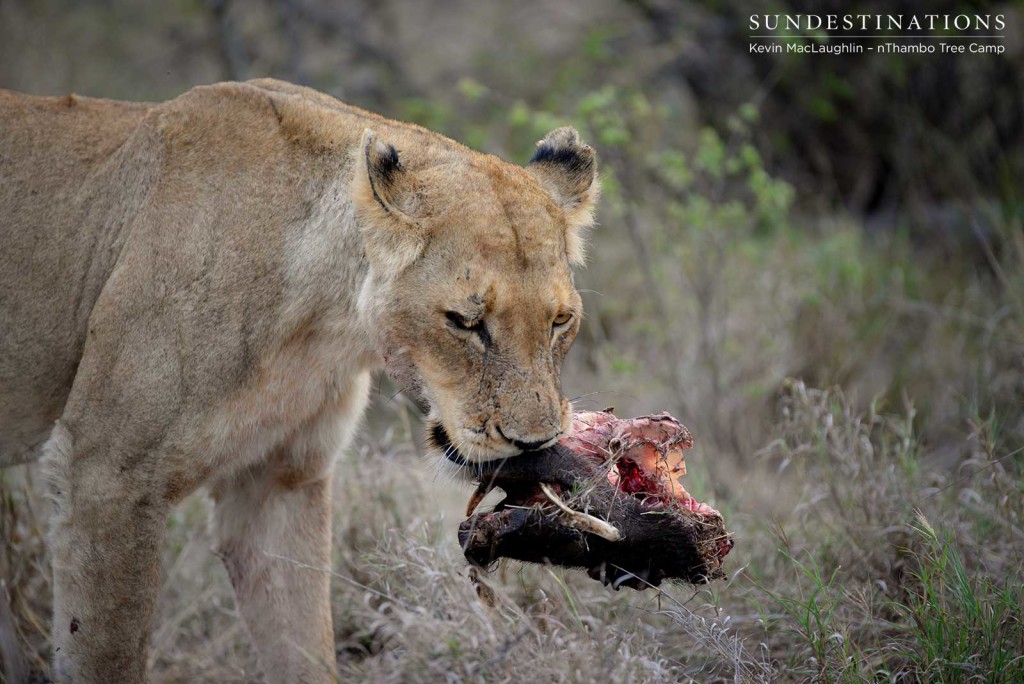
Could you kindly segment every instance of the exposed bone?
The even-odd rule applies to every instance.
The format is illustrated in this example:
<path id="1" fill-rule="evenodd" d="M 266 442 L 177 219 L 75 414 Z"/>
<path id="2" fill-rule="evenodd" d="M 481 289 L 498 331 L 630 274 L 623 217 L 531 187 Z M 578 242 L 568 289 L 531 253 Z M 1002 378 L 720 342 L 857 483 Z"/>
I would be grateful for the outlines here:
<path id="1" fill-rule="evenodd" d="M 477 507 L 489 492 L 491 488 L 490 483 L 485 481 L 480 484 L 471 496 L 468 502 L 466 512 L 467 517 L 471 516 L 475 511 Z"/>
<path id="2" fill-rule="evenodd" d="M 553 490 L 546 483 L 540 483 L 540 487 L 545 496 L 555 504 L 566 516 L 568 525 L 581 531 L 591 533 L 613 542 L 621 540 L 621 534 L 617 528 L 607 522 L 589 514 L 574 510 L 567 506 Z"/>

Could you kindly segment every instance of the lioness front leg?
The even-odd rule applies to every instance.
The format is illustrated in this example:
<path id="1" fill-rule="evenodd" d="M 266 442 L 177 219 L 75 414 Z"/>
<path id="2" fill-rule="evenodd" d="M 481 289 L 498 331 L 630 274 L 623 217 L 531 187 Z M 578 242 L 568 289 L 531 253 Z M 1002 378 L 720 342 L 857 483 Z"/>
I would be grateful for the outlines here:
<path id="1" fill-rule="evenodd" d="M 330 601 L 331 524 L 332 476 L 334 460 L 339 451 L 346 447 L 365 406 L 370 377 L 365 372 L 354 379 L 336 401 L 329 402 L 317 417 L 299 429 L 286 443 L 258 465 L 236 473 L 216 483 L 212 491 L 216 507 L 215 523 L 220 551 L 234 587 L 239 609 L 255 642 L 264 672 L 269 682 L 335 682 L 335 653 Z"/>
<path id="2" fill-rule="evenodd" d="M 331 478 L 329 469 L 310 481 L 288 483 L 272 463 L 253 470 L 248 470 L 214 489 L 219 550 L 234 588 L 238 606 L 255 643 L 265 675 L 270 682 L 334 682 L 335 656 L 329 596 L 331 533 Z"/>
<path id="3" fill-rule="evenodd" d="M 59 421 L 45 450 L 55 509 L 51 527 L 54 581 L 53 646 L 54 680 L 58 682 L 121 682 L 132 684 L 146 681 L 146 652 L 152 611 L 160 583 L 160 550 L 169 506 L 160 493 L 154 491 L 137 459 L 123 457 L 87 430 L 72 432 Z"/>

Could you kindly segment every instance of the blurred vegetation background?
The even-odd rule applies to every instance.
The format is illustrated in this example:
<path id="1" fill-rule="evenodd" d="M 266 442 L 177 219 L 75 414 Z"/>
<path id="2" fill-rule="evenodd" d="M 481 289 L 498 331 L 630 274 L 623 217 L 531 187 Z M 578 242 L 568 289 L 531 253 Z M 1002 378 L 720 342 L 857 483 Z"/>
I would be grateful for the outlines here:
<path id="1" fill-rule="evenodd" d="M 454 608 L 423 607 L 422 601 L 473 601 L 455 574 L 454 507 L 446 524 L 426 486 L 446 488 L 417 463 L 415 416 L 383 389 L 352 459 L 371 460 L 391 476 L 371 476 L 375 494 L 349 481 L 339 486 L 339 663 L 353 677 L 430 681 L 443 671 L 457 679 L 542 677 L 575 681 L 610 672 L 643 680 L 738 679 L 1009 681 L 1024 675 L 1022 613 L 1024 388 L 1024 8 L 1020 2 L 847 2 L 656 0 L 474 2 L 470 0 L 202 0 L 0 1 L 0 87 L 40 94 L 164 101 L 202 83 L 270 76 L 301 83 L 388 116 L 420 123 L 478 149 L 525 163 L 537 139 L 557 125 L 574 124 L 598 150 L 606 190 L 586 269 L 577 276 L 588 316 L 565 369 L 565 389 L 581 409 L 614 406 L 621 415 L 668 410 L 690 425 L 698 440 L 686 486 L 722 509 L 738 540 L 730 583 L 656 610 L 630 603 L 563 574 L 527 569 L 496 581 L 512 612 L 467 624 Z M 1003 55 L 757 55 L 748 53 L 750 13 L 1004 14 Z M 239 633 L 209 644 L 231 595 L 220 576 L 168 594 L 153 667 L 162 679 L 246 679 L 255 670 Z M 5 556 L 0 565 L 27 660 L 45 670 L 45 553 L 31 500 L 6 484 L 24 473 L 1 475 Z M 169 527 L 171 575 L 193 565 L 215 574 L 216 559 L 181 560 L 197 549 L 194 502 Z M 420 627 L 452 643 L 441 652 L 403 631 Z M 417 591 L 410 588 L 434 575 L 447 578 Z M 581 659 L 558 668 L 567 647 Z M 609 640 L 617 661 L 601 660 Z M 384 521 L 364 512 L 385 506 Z M 196 592 L 217 607 L 195 606 Z"/>

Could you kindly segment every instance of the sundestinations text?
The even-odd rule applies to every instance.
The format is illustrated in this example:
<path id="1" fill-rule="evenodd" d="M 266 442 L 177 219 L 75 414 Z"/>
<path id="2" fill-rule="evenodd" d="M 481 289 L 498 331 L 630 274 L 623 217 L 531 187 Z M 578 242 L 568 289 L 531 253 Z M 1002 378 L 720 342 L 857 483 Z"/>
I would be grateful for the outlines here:
<path id="1" fill-rule="evenodd" d="M 749 17 L 749 27 L 751 31 L 768 30 L 815 31 L 819 30 L 836 31 L 1003 31 L 1006 25 L 1004 14 L 967 15 L 925 14 L 920 15 L 858 14 L 793 14 L 756 14 Z"/>

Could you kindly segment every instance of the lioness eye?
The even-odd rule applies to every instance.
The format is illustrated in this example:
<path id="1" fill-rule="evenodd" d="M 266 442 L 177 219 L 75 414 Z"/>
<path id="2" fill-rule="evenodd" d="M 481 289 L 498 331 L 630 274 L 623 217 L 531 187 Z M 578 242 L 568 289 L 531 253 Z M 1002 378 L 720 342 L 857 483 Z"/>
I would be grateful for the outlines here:
<path id="1" fill-rule="evenodd" d="M 568 323 L 572 318 L 572 312 L 564 312 L 559 314 L 554 318 L 553 323 L 554 326 L 562 326 Z"/>

